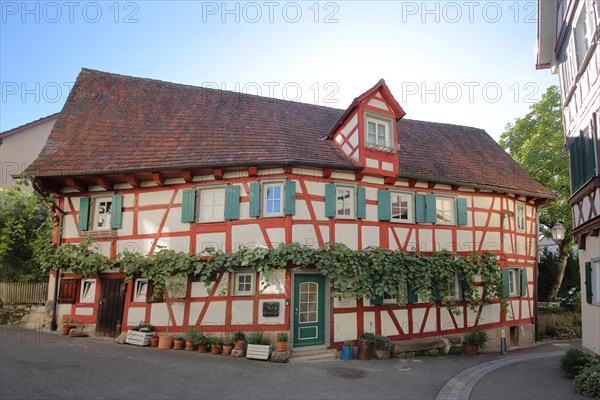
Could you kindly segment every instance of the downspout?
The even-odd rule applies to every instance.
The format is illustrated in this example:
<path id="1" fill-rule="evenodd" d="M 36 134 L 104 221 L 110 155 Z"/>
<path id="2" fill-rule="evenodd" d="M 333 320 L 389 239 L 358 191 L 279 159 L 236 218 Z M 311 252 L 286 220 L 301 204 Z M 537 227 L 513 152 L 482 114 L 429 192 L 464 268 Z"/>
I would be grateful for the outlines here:
<path id="1" fill-rule="evenodd" d="M 55 331 L 58 329 L 57 318 L 57 304 L 59 285 L 60 268 L 55 268 L 54 284 L 53 303 L 52 310 L 52 314 L 51 318 L 50 327 L 51 331 Z M 62 244 L 62 232 L 64 216 L 64 211 L 52 201 L 52 208 L 58 212 L 58 230 L 57 247 L 60 247 Z M 33 189 L 45 199 L 47 200 L 47 195 L 39 187 L 36 183 L 34 179 L 31 179 Z"/>
<path id="2" fill-rule="evenodd" d="M 535 225 L 536 230 L 535 251 L 536 259 L 534 272 L 533 289 L 533 295 L 534 303 L 533 307 L 534 325 L 534 334 L 533 343 L 536 343 L 537 339 L 538 331 L 538 323 L 539 325 L 538 316 L 538 289 L 539 267 L 540 262 L 539 243 L 540 230 L 539 229 L 539 216 L 538 207 L 536 204 L 535 213 L 536 217 L 535 221 L 536 227 Z"/>

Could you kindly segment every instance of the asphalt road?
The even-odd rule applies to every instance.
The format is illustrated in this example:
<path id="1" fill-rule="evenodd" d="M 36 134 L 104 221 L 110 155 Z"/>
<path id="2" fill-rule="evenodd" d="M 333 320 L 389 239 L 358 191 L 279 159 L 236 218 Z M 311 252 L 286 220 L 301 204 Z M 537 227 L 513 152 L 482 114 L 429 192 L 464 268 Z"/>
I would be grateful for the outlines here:
<path id="1" fill-rule="evenodd" d="M 434 399 L 444 384 L 461 371 L 479 364 L 503 358 L 494 353 L 471 357 L 465 356 L 429 357 L 365 361 L 329 361 L 281 364 L 175 350 L 162 351 L 152 348 L 116 344 L 111 340 L 100 338 L 70 338 L 50 333 L 17 330 L 0 326 L 0 399 L 64 398 L 69 399 L 213 399 L 217 398 L 248 399 Z M 570 391 L 570 380 L 565 380 L 552 387 L 552 393 L 566 397 L 549 397 L 543 392 L 523 392 L 518 386 L 499 384 L 495 376 L 510 367 L 503 367 L 485 376 L 473 390 L 473 398 L 541 398 L 577 398 Z M 531 382 L 537 375 L 534 365 L 525 363 L 509 375 L 523 383 Z M 545 358 L 531 363 L 547 362 L 550 380 L 561 374 L 553 360 Z M 564 351 L 559 346 L 545 350 Z M 543 351 L 538 348 L 530 351 Z"/>

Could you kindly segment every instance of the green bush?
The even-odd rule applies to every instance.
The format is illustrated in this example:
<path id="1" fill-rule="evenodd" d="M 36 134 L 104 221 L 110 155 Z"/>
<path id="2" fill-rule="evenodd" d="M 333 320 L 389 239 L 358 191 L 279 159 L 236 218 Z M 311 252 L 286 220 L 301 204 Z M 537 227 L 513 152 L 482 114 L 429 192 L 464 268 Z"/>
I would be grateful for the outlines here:
<path id="1" fill-rule="evenodd" d="M 593 357 L 587 353 L 580 349 L 569 349 L 561 358 L 560 362 L 561 364 L 561 369 L 572 379 L 579 374 L 580 370 L 588 364 L 593 361 Z"/>
<path id="2" fill-rule="evenodd" d="M 591 359 L 591 360 L 588 364 L 581 368 L 578 374 L 576 375 L 575 380 L 574 388 L 576 392 L 585 396 L 600 398 L 600 358 Z"/>
<path id="3" fill-rule="evenodd" d="M 489 337 L 485 331 L 473 331 L 468 333 L 467 333 L 464 338 L 464 343 L 467 344 L 478 346 L 483 346 L 488 342 L 489 338 Z"/>

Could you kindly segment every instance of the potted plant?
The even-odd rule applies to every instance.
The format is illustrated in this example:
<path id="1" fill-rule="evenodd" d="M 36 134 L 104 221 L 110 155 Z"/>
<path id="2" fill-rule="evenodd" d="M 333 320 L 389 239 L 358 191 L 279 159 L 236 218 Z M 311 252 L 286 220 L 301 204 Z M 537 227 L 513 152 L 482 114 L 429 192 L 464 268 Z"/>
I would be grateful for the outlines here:
<path id="1" fill-rule="evenodd" d="M 156 348 L 158 347 L 159 343 L 159 336 L 155 333 L 151 336 L 150 341 L 150 346 Z"/>
<path id="2" fill-rule="evenodd" d="M 373 344 L 375 341 L 375 334 L 371 332 L 365 332 L 360 335 L 359 339 L 358 348 L 358 353 L 357 358 L 360 360 L 370 360 L 373 350 Z"/>
<path id="3" fill-rule="evenodd" d="M 246 337 L 244 333 L 245 332 L 235 332 L 234 335 L 233 339 L 235 343 L 234 349 L 237 350 L 244 350 L 244 349 L 246 345 Z"/>
<path id="4" fill-rule="evenodd" d="M 137 325 L 127 331 L 125 342 L 129 344 L 141 346 L 147 346 L 151 344 L 151 338 L 155 335 L 154 328 L 150 323 L 142 321 Z"/>
<path id="5" fill-rule="evenodd" d="M 252 332 L 247 335 L 247 341 L 248 341 L 246 358 L 252 359 L 267 360 L 269 359 L 271 351 L 271 347 L 269 339 L 265 337 L 262 331 L 255 331 L 257 332 Z"/>
<path id="6" fill-rule="evenodd" d="M 479 330 L 477 331 L 473 331 L 466 334 L 464 338 L 464 350 L 465 354 L 469 355 L 473 355 L 477 353 L 479 348 L 485 345 L 489 339 L 488 334 L 484 331 Z"/>
<path id="7" fill-rule="evenodd" d="M 199 333 L 196 338 L 195 340 L 196 348 L 197 346 L 197 351 L 203 353 L 207 352 L 207 347 L 210 341 L 208 337 L 201 333 Z"/>
<path id="8" fill-rule="evenodd" d="M 276 351 L 286 351 L 287 349 L 288 336 L 287 332 L 279 332 L 277 335 L 276 347 Z"/>
<path id="9" fill-rule="evenodd" d="M 215 354 L 216 355 L 220 354 L 221 350 L 222 343 L 223 343 L 222 339 L 218 338 L 214 338 L 210 340 L 211 350 L 211 354 Z"/>
<path id="10" fill-rule="evenodd" d="M 393 346 L 388 336 L 376 336 L 375 341 L 375 354 L 376 358 L 381 359 L 389 359 L 391 355 L 391 350 Z"/>
<path id="11" fill-rule="evenodd" d="M 195 342 L 200 332 L 198 329 L 194 328 L 190 328 L 185 331 L 186 346 L 184 350 L 191 351 L 195 350 Z"/>
<path id="12" fill-rule="evenodd" d="M 62 329 L 62 334 L 65 335 L 69 335 L 70 330 L 75 327 L 78 322 L 74 319 L 70 318 L 67 318 L 63 320 Z"/>
<path id="13" fill-rule="evenodd" d="M 222 347 L 222 354 L 227 356 L 230 355 L 233 348 L 234 343 L 233 339 L 229 336 L 226 336 L 223 340 Z"/>
<path id="14" fill-rule="evenodd" d="M 173 349 L 176 350 L 182 350 L 184 347 L 184 343 L 185 343 L 182 336 L 180 335 L 174 335 L 173 345 Z"/>

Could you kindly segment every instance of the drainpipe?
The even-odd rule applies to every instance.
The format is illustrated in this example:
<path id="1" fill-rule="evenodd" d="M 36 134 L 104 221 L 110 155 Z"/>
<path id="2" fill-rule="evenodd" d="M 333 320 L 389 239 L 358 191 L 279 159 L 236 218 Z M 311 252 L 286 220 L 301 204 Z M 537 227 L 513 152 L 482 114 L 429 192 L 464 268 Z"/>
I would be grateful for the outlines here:
<path id="1" fill-rule="evenodd" d="M 53 303 L 51 320 L 50 325 L 51 331 L 55 331 L 58 329 L 57 318 L 57 300 L 58 296 L 59 284 L 60 268 L 55 268 L 54 284 Z M 64 212 L 59 206 L 52 202 L 52 208 L 58 212 L 58 232 L 57 247 L 60 247 L 62 244 L 62 232 L 64 216 Z M 47 194 L 38 186 L 32 177 L 31 181 L 33 189 L 45 199 L 47 199 Z"/>
<path id="2" fill-rule="evenodd" d="M 536 226 L 535 254 L 536 258 L 534 274 L 533 286 L 534 306 L 533 304 L 534 324 L 534 335 L 533 342 L 536 343 L 537 341 L 538 327 L 539 323 L 538 318 L 538 287 L 539 267 L 540 263 L 539 242 L 540 233 L 539 218 L 539 206 L 536 205 L 536 213 L 535 211 L 536 218 L 535 222 Z"/>

